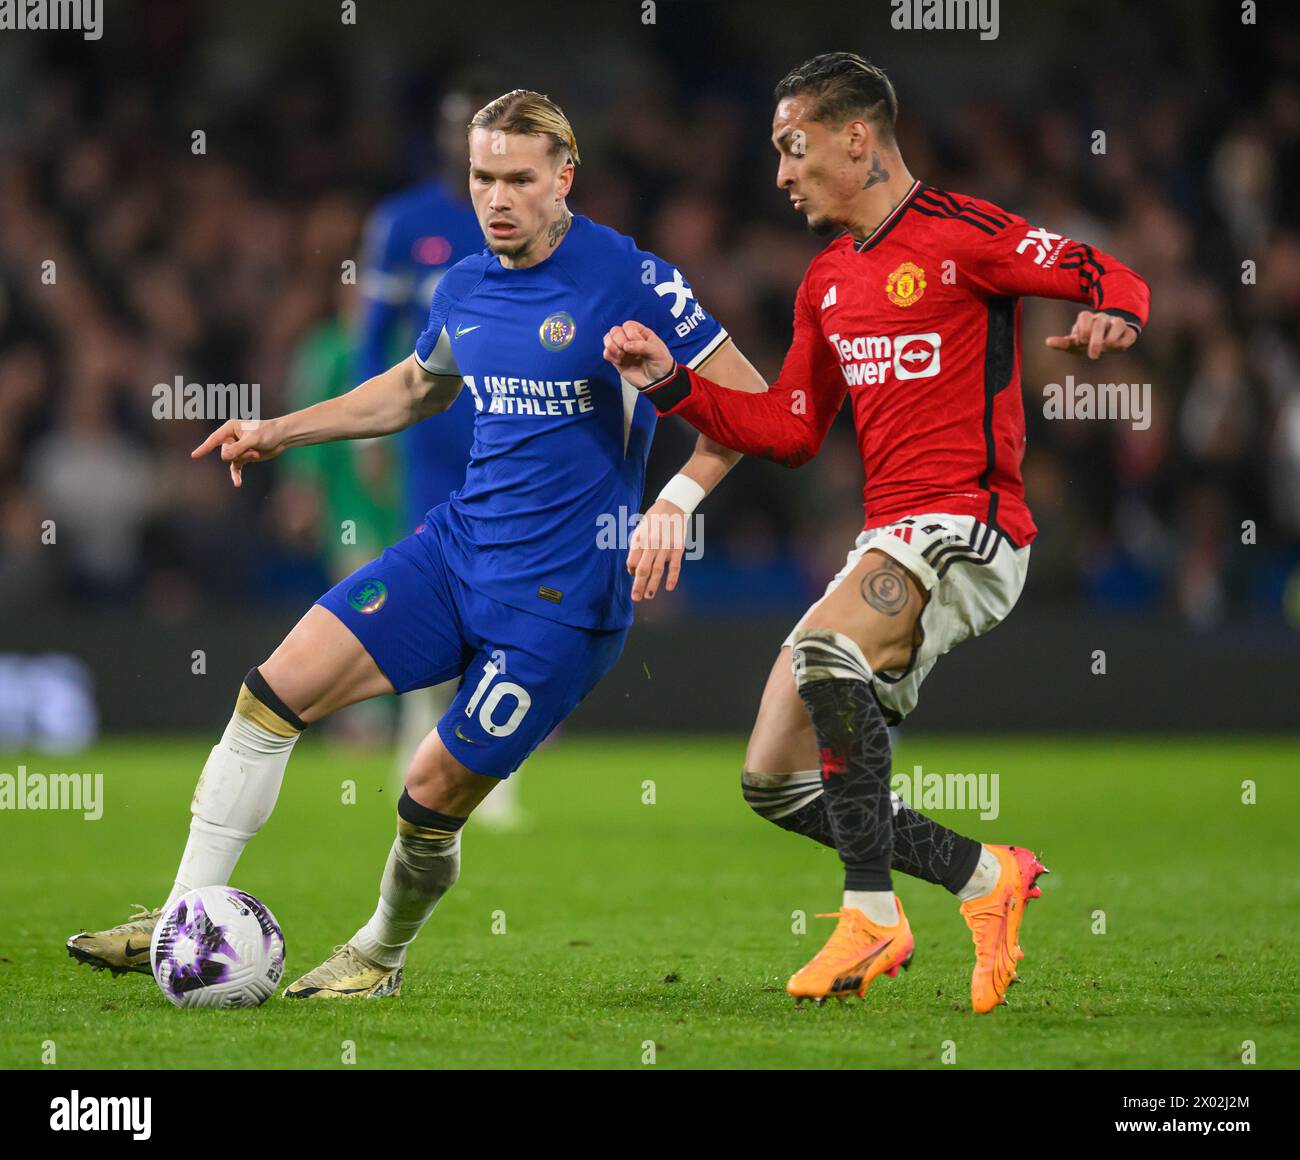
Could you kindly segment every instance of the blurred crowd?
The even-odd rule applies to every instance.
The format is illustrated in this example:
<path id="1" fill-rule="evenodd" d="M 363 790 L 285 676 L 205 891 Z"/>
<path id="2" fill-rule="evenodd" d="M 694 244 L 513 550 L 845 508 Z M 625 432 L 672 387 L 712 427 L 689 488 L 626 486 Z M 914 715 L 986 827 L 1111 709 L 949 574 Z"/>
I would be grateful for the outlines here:
<path id="1" fill-rule="evenodd" d="M 169 103 L 148 80 L 121 68 L 110 76 L 50 63 L 4 82 L 23 114 L 5 123 L 0 158 L 0 587 L 23 594 L 3 614 L 78 601 L 181 616 L 201 602 L 242 607 L 309 602 L 329 581 L 319 527 L 278 463 L 249 471 L 238 493 L 219 464 L 189 460 L 208 424 L 153 417 L 155 383 L 258 382 L 264 415 L 283 410 L 294 363 L 322 325 L 356 327 L 359 289 L 339 276 L 377 199 L 433 171 L 437 78 L 388 102 L 341 74 L 329 57 L 307 54 L 266 68 L 235 102 L 190 86 L 183 103 Z M 1203 626 L 1240 613 L 1279 618 L 1296 599 L 1300 522 L 1300 69 L 1279 70 L 1238 100 L 1154 71 L 1140 96 L 1080 77 L 1030 106 L 988 87 L 937 115 L 908 100 L 920 77 L 899 73 L 901 148 L 912 172 L 930 184 L 980 196 L 1117 255 L 1151 283 L 1152 321 L 1135 349 L 1104 364 L 1075 363 L 1043 347 L 1044 336 L 1068 332 L 1076 306 L 1026 302 L 1023 377 L 1029 438 L 1024 468 L 1030 505 L 1041 528 L 1025 601 L 1094 610 L 1172 613 Z M 715 84 L 698 96 L 671 70 L 628 69 L 614 93 L 550 91 L 573 120 L 584 157 L 570 205 L 681 265 L 697 294 L 768 378 L 775 378 L 789 337 L 794 289 L 819 246 L 774 188 L 775 155 L 767 141 L 770 106 L 752 86 Z M 705 505 L 704 556 L 688 564 L 679 600 L 654 614 L 789 612 L 803 607 L 837 569 L 861 522 L 861 470 L 846 409 L 817 461 L 798 472 L 746 461 Z M 1044 419 L 1043 386 L 1072 374 L 1083 380 L 1151 383 L 1152 424 Z M 661 425 L 647 482 L 652 494 L 690 452 L 692 433 L 672 421 Z M 1092 151 L 1096 126 L 1109 127 L 1104 154 Z M 190 133 L 201 123 L 207 137 L 199 154 Z"/>

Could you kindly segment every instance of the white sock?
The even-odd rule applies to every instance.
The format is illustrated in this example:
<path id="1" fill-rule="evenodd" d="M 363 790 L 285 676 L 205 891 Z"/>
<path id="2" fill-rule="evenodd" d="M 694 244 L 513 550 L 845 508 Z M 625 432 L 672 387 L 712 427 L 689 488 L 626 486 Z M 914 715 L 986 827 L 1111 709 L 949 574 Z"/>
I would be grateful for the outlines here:
<path id="1" fill-rule="evenodd" d="M 979 860 L 975 869 L 966 884 L 958 893 L 959 900 L 966 901 L 976 898 L 988 893 L 996 885 L 1001 872 L 1001 863 L 993 852 L 986 846 L 982 846 Z"/>
<path id="2" fill-rule="evenodd" d="M 403 964 L 409 946 L 416 938 L 440 899 L 458 879 L 460 868 L 460 832 L 441 839 L 433 839 L 410 833 L 411 828 L 399 825 L 399 833 L 392 846 L 381 881 L 380 897 L 375 912 L 350 941 L 365 956 L 386 967 L 397 967 Z"/>
<path id="3" fill-rule="evenodd" d="M 240 695 L 240 702 L 219 743 L 212 748 L 192 800 L 190 832 L 172 890 L 164 906 L 168 907 L 187 891 L 204 885 L 227 885 L 243 849 L 270 816 L 276 801 L 290 754 L 300 732 L 282 736 L 263 727 L 242 711 L 251 697 L 244 688 Z M 261 717 L 268 713 L 258 702 Z"/>
<path id="4" fill-rule="evenodd" d="M 846 891 L 843 896 L 843 907 L 855 907 L 860 910 L 875 924 L 892 927 L 900 921 L 896 899 L 892 891 L 877 892 L 873 891 Z"/>

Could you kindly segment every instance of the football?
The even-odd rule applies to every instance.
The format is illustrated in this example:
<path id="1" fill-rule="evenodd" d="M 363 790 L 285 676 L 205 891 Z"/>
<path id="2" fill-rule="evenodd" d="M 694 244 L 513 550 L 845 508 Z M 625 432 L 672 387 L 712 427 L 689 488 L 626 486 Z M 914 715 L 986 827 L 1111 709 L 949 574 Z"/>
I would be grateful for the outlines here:
<path id="1" fill-rule="evenodd" d="M 273 914 L 260 900 L 242 890 L 225 886 L 208 886 L 183 894 L 164 914 L 153 931 L 150 952 L 153 975 L 164 996 L 177 1007 L 241 1008 L 258 1006 L 274 993 L 284 969 L 285 949 L 283 934 Z"/>

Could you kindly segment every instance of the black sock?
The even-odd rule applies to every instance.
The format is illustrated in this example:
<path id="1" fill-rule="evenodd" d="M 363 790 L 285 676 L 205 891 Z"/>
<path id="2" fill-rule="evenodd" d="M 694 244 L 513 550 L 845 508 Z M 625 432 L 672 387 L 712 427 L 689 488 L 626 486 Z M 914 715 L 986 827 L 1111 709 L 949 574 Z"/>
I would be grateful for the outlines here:
<path id="1" fill-rule="evenodd" d="M 892 891 L 890 871 L 893 843 L 892 810 L 889 785 L 891 762 L 887 725 L 870 687 L 872 675 L 859 649 L 846 637 L 830 630 L 803 630 L 795 636 L 794 667 L 800 695 L 810 715 L 819 746 L 827 815 L 835 844 L 845 868 L 845 889 L 859 891 Z"/>
<path id="2" fill-rule="evenodd" d="M 820 770 L 789 774 L 756 774 L 746 771 L 742 773 L 742 793 L 747 803 L 759 816 L 788 831 L 805 836 L 832 849 L 836 848 L 830 828 Z"/>
<path id="3" fill-rule="evenodd" d="M 958 833 L 929 818 L 900 801 L 893 804 L 893 845 L 891 869 L 942 886 L 955 896 L 968 882 L 980 858 L 981 843 Z M 744 799 L 759 816 L 786 830 L 806 837 L 835 850 L 820 771 L 802 773 L 765 775 L 746 772 L 741 776 Z"/>
<path id="4" fill-rule="evenodd" d="M 977 866 L 982 848 L 982 843 L 947 828 L 903 803 L 895 813 L 893 828 L 894 849 L 893 866 L 921 879 L 940 885 L 955 895 L 966 885 Z"/>

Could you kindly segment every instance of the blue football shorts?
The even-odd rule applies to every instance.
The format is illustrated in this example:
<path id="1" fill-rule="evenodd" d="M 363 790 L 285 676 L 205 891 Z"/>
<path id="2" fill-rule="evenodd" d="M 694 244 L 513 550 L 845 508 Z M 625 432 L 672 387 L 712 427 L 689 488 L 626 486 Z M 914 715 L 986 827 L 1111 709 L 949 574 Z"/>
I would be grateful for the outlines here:
<path id="1" fill-rule="evenodd" d="M 504 779 L 510 775 L 612 668 L 622 652 L 628 629 L 594 630 L 570 626 L 509 606 L 472 589 L 445 562 L 438 524 L 427 523 L 331 588 L 316 602 L 336 616 L 353 633 L 399 694 L 463 676 L 458 694 L 436 728 L 447 750 L 470 771 Z"/>

